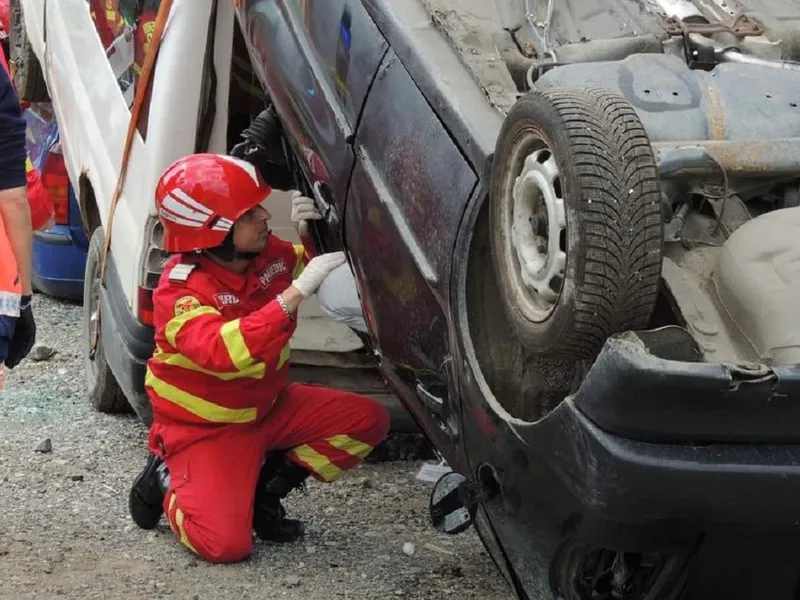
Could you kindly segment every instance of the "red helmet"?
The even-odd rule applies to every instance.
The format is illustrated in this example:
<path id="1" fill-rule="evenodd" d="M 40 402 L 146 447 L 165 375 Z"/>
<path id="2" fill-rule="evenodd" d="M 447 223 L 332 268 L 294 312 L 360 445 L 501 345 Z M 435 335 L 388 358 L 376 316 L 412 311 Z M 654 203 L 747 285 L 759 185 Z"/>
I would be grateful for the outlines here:
<path id="1" fill-rule="evenodd" d="M 164 228 L 164 249 L 169 252 L 185 252 L 213 248 L 222 244 L 237 219 L 267 198 L 272 190 L 263 180 L 255 167 L 248 162 L 229 156 L 207 153 L 190 155 L 175 161 L 161 174 L 156 189 L 156 204 L 159 217 Z"/>

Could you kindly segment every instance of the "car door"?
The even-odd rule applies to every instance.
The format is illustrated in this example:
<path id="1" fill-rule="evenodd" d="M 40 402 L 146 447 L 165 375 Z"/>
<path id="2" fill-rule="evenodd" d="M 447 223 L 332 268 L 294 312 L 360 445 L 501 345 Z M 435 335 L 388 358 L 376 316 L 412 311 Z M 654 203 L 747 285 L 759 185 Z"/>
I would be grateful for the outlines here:
<path id="1" fill-rule="evenodd" d="M 369 93 L 355 140 L 356 160 L 345 213 L 345 236 L 359 286 L 363 306 L 384 371 L 422 422 L 436 424 L 427 431 L 434 438 L 457 436 L 458 403 L 451 368 L 449 285 L 453 248 L 463 210 L 477 182 L 476 175 L 396 55 L 389 50 Z"/>
<path id="2" fill-rule="evenodd" d="M 328 251 L 342 248 L 341 219 L 354 157 L 351 145 L 363 103 L 375 73 L 387 48 L 387 44 L 359 0 L 242 0 L 237 11 L 255 70 L 280 116 L 309 185 L 308 193 L 312 194 L 325 218 L 324 225 L 318 230 L 320 244 Z"/>

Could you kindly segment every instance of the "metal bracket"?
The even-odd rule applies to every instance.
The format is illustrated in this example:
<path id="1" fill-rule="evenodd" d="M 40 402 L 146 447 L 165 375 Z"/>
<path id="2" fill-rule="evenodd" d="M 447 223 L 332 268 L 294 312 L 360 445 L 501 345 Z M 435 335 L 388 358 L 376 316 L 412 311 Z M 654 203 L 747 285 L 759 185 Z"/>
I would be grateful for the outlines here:
<path id="1" fill-rule="evenodd" d="M 715 33 L 729 33 L 738 37 L 759 36 L 763 34 L 765 30 L 759 22 L 747 15 L 741 14 L 734 21 L 732 25 L 727 25 L 720 23 L 705 23 L 687 22 L 675 17 L 662 18 L 660 24 L 669 35 L 674 36 L 681 36 L 696 33 L 703 35 Z"/>

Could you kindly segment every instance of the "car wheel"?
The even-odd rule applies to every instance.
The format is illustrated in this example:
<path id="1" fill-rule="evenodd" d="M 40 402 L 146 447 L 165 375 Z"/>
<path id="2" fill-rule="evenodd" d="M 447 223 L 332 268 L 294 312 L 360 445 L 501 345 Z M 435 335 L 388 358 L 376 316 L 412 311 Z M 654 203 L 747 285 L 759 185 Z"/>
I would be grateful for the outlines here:
<path id="1" fill-rule="evenodd" d="M 89 396 L 93 406 L 98 412 L 115 414 L 131 412 L 131 408 L 105 359 L 101 336 L 98 335 L 97 345 L 92 348 L 95 333 L 100 325 L 99 315 L 100 307 L 100 272 L 104 239 L 103 229 L 98 227 L 92 235 L 88 251 L 85 270 L 83 304 L 84 310 L 83 343 L 85 372 Z"/>
<path id="2" fill-rule="evenodd" d="M 30 102 L 49 102 L 50 99 L 41 67 L 28 38 L 25 26 L 22 5 L 22 0 L 11 0 L 10 7 L 10 30 L 9 34 L 10 66 L 13 71 L 13 82 L 20 100 Z"/>
<path id="3" fill-rule="evenodd" d="M 595 547 L 568 537 L 559 547 L 553 557 L 550 567 L 550 586 L 554 597 L 564 600 L 583 600 L 589 598 L 612 598 L 622 600 L 677 600 L 683 593 L 688 575 L 689 555 L 667 556 L 655 554 L 630 553 Z"/>
<path id="4" fill-rule="evenodd" d="M 504 309 L 520 341 L 531 353 L 556 358 L 591 358 L 612 333 L 646 326 L 657 299 L 663 251 L 663 224 L 655 160 L 645 129 L 631 105 L 619 95 L 594 88 L 554 88 L 524 94 L 509 111 L 498 138 L 492 172 L 490 199 L 492 247 Z"/>

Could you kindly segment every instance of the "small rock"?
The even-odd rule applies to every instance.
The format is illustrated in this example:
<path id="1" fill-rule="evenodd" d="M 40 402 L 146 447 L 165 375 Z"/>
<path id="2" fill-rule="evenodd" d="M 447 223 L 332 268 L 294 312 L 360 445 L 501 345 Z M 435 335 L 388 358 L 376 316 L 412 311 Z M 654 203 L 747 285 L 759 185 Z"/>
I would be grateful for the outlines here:
<path id="1" fill-rule="evenodd" d="M 410 542 L 405 542 L 402 549 L 405 555 L 412 556 L 415 552 L 415 546 L 414 544 Z"/>
<path id="2" fill-rule="evenodd" d="M 132 524 L 127 524 L 123 529 L 124 533 L 129 533 L 133 531 L 136 527 L 136 526 Z"/>
<path id="3" fill-rule="evenodd" d="M 50 574 L 53 572 L 53 568 L 51 564 L 50 563 L 46 563 L 43 567 L 43 569 L 42 569 L 45 574 Z"/>
<path id="4" fill-rule="evenodd" d="M 296 575 L 290 575 L 285 578 L 284 582 L 287 587 L 296 587 L 300 585 L 300 578 Z"/>
<path id="5" fill-rule="evenodd" d="M 37 362 L 46 361 L 50 359 L 55 353 L 53 348 L 43 345 L 35 345 L 28 356 L 33 360 Z"/>
<path id="6" fill-rule="evenodd" d="M 193 594 L 192 600 L 199 600 L 200 598 L 199 594 L 195 594 L 194 596 Z"/>
<path id="7" fill-rule="evenodd" d="M 34 451 L 43 454 L 52 452 L 52 443 L 50 438 L 47 438 L 42 441 L 38 445 Z"/>
<path id="8" fill-rule="evenodd" d="M 373 482 L 367 477 L 362 477 L 357 480 L 357 482 L 362 488 L 366 489 L 370 489 L 374 487 Z"/>
<path id="9" fill-rule="evenodd" d="M 198 566 L 198 562 L 194 559 L 190 559 L 187 564 L 186 566 L 190 568 L 195 568 Z"/>
<path id="10" fill-rule="evenodd" d="M 83 482 L 84 480 L 84 476 L 82 475 L 72 475 L 71 478 L 72 481 L 77 482 Z"/>

